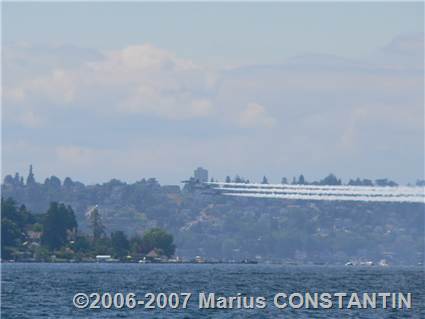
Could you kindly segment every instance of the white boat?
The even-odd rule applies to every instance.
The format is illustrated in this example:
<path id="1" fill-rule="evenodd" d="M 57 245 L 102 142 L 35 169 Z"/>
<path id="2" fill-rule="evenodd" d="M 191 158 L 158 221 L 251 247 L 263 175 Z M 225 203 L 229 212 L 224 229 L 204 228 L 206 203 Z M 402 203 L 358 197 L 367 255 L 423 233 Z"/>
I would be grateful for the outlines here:
<path id="1" fill-rule="evenodd" d="M 385 267 L 389 266 L 388 262 L 384 259 L 381 259 L 379 262 L 379 266 Z"/>

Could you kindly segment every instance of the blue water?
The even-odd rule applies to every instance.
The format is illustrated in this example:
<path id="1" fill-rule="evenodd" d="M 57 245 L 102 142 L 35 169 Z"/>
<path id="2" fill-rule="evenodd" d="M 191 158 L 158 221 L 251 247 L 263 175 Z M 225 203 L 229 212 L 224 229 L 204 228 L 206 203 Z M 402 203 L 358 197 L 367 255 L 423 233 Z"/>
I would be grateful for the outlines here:
<path id="1" fill-rule="evenodd" d="M 425 318 L 425 298 L 424 271 L 420 268 L 381 268 L 377 267 L 363 268 L 307 266 L 255 265 L 198 265 L 182 264 L 176 265 L 162 264 L 27 264 L 13 263 L 15 264 L 2 264 L 2 280 L 1 304 L 2 318 L 202 318 Z M 413 297 L 413 308 L 409 310 L 385 309 L 298 309 L 278 309 L 273 304 L 273 296 L 280 292 L 306 292 L 304 291 L 361 293 L 366 292 L 411 292 Z M 138 299 L 143 299 L 145 293 L 150 292 L 156 293 L 189 292 L 193 294 L 188 303 L 188 309 L 144 309 L 142 305 L 132 309 L 76 309 L 71 301 L 76 292 L 121 292 L 125 293 L 134 292 Z M 198 309 L 198 292 L 208 292 L 214 292 L 218 295 L 231 296 L 241 293 L 251 296 L 266 296 L 267 304 L 266 309 Z"/>

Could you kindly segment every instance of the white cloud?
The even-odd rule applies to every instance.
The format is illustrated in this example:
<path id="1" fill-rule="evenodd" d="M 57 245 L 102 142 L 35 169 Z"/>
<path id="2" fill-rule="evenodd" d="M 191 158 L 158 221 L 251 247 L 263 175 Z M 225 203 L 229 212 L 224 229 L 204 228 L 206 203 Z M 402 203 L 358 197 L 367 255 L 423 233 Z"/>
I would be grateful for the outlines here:
<path id="1" fill-rule="evenodd" d="M 212 103 L 207 97 L 215 84 L 214 73 L 198 66 L 189 60 L 178 58 L 172 53 L 155 47 L 149 44 L 129 46 L 121 50 L 107 51 L 102 54 L 104 58 L 94 61 L 89 61 L 74 68 L 54 68 L 47 74 L 23 77 L 16 86 L 10 87 L 5 98 L 8 103 L 30 103 L 34 99 L 53 104 L 55 107 L 72 103 L 76 107 L 85 107 L 89 102 L 92 109 L 103 112 L 110 113 L 116 112 L 132 114 L 136 113 L 147 114 L 172 119 L 182 119 L 208 116 L 212 111 Z"/>
<path id="2" fill-rule="evenodd" d="M 239 115 L 239 124 L 243 127 L 260 127 L 271 128 L 276 124 L 276 120 L 274 118 L 267 114 L 266 109 L 262 105 L 255 103 L 249 103 L 246 107 Z"/>
<path id="3" fill-rule="evenodd" d="M 22 87 L 15 87 L 11 88 L 7 87 L 5 87 L 2 89 L 2 93 L 3 97 L 6 101 L 10 101 L 15 103 L 19 103 L 23 101 L 25 98 L 25 93 Z"/>
<path id="4" fill-rule="evenodd" d="M 73 73 L 68 72 L 64 70 L 59 69 L 55 69 L 49 76 L 45 77 L 40 77 L 36 78 L 28 83 L 26 91 L 30 91 L 30 95 L 35 96 L 40 95 L 44 96 L 49 100 L 54 103 L 60 103 L 67 104 L 72 102 L 75 98 L 78 83 L 78 79 L 73 77 Z"/>
<path id="5" fill-rule="evenodd" d="M 41 127 L 44 123 L 44 121 L 41 117 L 41 116 L 37 114 L 30 110 L 26 111 L 25 111 L 20 115 L 19 120 L 19 122 L 23 124 L 26 127 L 33 128 L 37 128 Z"/>

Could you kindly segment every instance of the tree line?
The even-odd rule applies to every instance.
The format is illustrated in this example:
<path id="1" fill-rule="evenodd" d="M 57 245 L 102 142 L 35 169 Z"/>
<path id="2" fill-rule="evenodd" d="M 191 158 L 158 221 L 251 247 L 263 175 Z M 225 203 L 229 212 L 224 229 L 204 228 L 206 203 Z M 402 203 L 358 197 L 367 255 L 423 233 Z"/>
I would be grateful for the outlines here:
<path id="1" fill-rule="evenodd" d="M 298 178 L 294 176 L 290 182 L 286 177 L 282 177 L 281 184 L 304 185 L 325 185 L 334 186 L 343 185 L 342 180 L 335 175 L 331 173 L 319 181 L 313 181 L 311 182 L 307 181 L 303 174 L 300 174 Z M 354 179 L 350 179 L 347 185 L 354 186 L 386 186 L 395 187 L 399 185 L 395 182 L 386 178 L 378 179 L 374 181 L 370 179 L 363 179 L 358 178 Z M 227 183 L 250 183 L 250 179 L 246 179 L 238 175 L 236 175 L 233 179 L 229 176 L 226 176 L 225 181 Z M 262 177 L 261 184 L 269 184 L 268 178 L 265 176 Z M 422 180 L 418 180 L 416 183 L 417 186 L 421 186 L 425 185 L 425 184 Z M 214 179 L 211 179 L 211 182 L 214 182 Z"/>
<path id="2" fill-rule="evenodd" d="M 88 212 L 91 233 L 87 234 L 78 231 L 78 224 L 72 207 L 53 201 L 45 214 L 33 214 L 26 209 L 25 205 L 19 205 L 11 198 L 1 198 L 1 254 L 3 260 L 26 260 L 49 261 L 53 255 L 58 259 L 71 260 L 91 260 L 97 255 L 109 255 L 120 260 L 139 259 L 153 251 L 155 256 L 162 256 L 171 257 L 175 251 L 175 246 L 173 242 L 173 236 L 162 229 L 158 228 L 149 229 L 141 236 L 136 234 L 130 238 L 122 231 L 107 233 L 103 225 L 100 213 L 97 206 Z"/>

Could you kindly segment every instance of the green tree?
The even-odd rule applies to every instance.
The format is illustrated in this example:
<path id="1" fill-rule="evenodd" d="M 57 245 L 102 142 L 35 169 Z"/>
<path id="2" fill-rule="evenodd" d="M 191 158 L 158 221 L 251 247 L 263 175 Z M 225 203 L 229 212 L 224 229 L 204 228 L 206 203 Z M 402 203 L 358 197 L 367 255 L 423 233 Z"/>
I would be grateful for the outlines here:
<path id="1" fill-rule="evenodd" d="M 322 180 L 320 182 L 321 185 L 340 185 L 342 184 L 341 180 L 337 178 L 334 174 L 331 173 Z"/>
<path id="2" fill-rule="evenodd" d="M 27 186 L 34 185 L 36 183 L 33 172 L 33 168 L 31 164 L 29 170 L 29 174 L 27 178 L 26 183 Z"/>
<path id="3" fill-rule="evenodd" d="M 117 231 L 111 233 L 111 243 L 113 251 L 115 257 L 121 258 L 125 257 L 128 253 L 130 246 L 129 240 L 123 231 Z"/>
<path id="4" fill-rule="evenodd" d="M 143 238 L 137 234 L 131 238 L 130 241 L 130 250 L 132 255 L 135 256 L 139 255 L 144 251 L 143 244 Z"/>
<path id="5" fill-rule="evenodd" d="M 162 229 L 158 228 L 154 228 L 145 232 L 143 239 L 143 248 L 146 253 L 153 249 L 158 249 L 164 254 L 169 257 L 173 255 L 175 251 L 175 246 L 173 243 L 173 236 Z"/>
<path id="6" fill-rule="evenodd" d="M 4 218 L 2 218 L 1 223 L 1 234 L 2 246 L 14 246 L 18 245 L 20 238 L 21 240 L 22 234 L 19 228 L 15 223 L 8 219 Z"/>
<path id="7" fill-rule="evenodd" d="M 89 251 L 91 247 L 90 244 L 90 243 L 86 236 L 77 236 L 75 241 L 73 247 L 76 252 L 80 252 L 85 253 Z"/>
<path id="8" fill-rule="evenodd" d="M 56 202 L 52 202 L 46 214 L 43 224 L 43 234 L 41 239 L 43 245 L 47 246 L 51 250 L 59 249 L 67 243 L 68 239 L 68 232 L 75 232 L 77 228 L 77 225 L 74 212 L 70 206 L 66 206 L 63 204 L 59 204 Z"/>
<path id="9" fill-rule="evenodd" d="M 92 243 L 92 249 L 95 255 L 108 255 L 113 253 L 112 248 L 110 237 L 104 236 L 93 242 Z"/>
<path id="10" fill-rule="evenodd" d="M 23 204 L 18 210 L 16 202 L 12 198 L 8 198 L 5 200 L 1 198 L 1 250 L 2 258 L 8 259 L 12 258 L 12 254 L 17 248 L 25 238 L 25 230 L 28 225 L 34 223 L 34 219 L 33 215 L 29 213 Z"/>
<path id="11" fill-rule="evenodd" d="M 21 232 L 27 224 L 34 224 L 34 218 L 32 214 L 27 211 L 25 206 L 21 205 L 19 209 L 17 207 L 17 203 L 11 198 L 7 198 L 5 201 L 2 197 L 1 202 L 1 210 L 2 218 L 6 218 L 16 224 L 20 228 Z"/>
<path id="12" fill-rule="evenodd" d="M 43 246 L 40 246 L 36 248 L 34 254 L 34 258 L 38 261 L 48 261 L 50 258 L 50 254 L 47 248 Z"/>
<path id="13" fill-rule="evenodd" d="M 105 235 L 105 228 L 102 222 L 102 219 L 100 214 L 96 204 L 96 206 L 89 211 L 88 214 L 89 221 L 91 229 L 92 229 L 93 239 L 95 241 L 99 240 L 101 237 Z"/>

